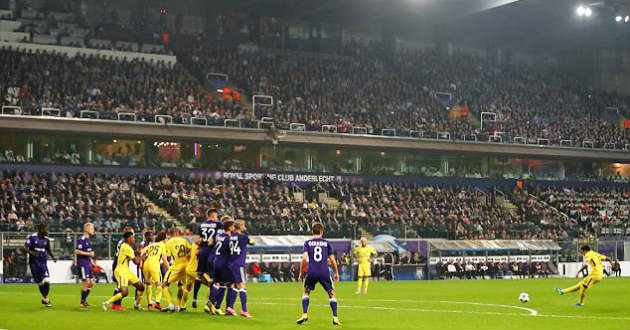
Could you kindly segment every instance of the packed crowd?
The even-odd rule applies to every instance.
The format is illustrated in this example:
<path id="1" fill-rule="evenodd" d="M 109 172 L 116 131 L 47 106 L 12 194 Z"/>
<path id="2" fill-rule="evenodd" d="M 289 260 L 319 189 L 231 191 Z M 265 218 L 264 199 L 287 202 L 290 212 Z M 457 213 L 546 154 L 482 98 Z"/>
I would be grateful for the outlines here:
<path id="1" fill-rule="evenodd" d="M 289 233 L 296 234 L 308 234 L 313 221 L 323 222 L 330 237 L 354 237 L 362 231 L 373 233 L 390 233 L 398 236 L 417 237 L 442 237 L 454 239 L 566 239 L 580 235 L 580 230 L 574 226 L 570 220 L 551 210 L 537 210 L 538 205 L 531 201 L 523 201 L 521 209 L 511 210 L 493 196 L 468 187 L 442 187 L 377 183 L 359 185 L 341 184 L 327 184 L 311 185 L 304 190 L 303 200 L 294 198 L 290 184 L 267 180 L 249 181 L 218 179 L 177 179 L 172 176 L 152 179 L 150 193 L 155 202 L 176 216 L 180 222 L 192 226 L 202 220 L 211 205 L 223 211 L 249 220 L 249 227 L 252 232 L 269 235 Z M 330 200 L 319 200 L 320 192 L 328 193 Z"/>
<path id="2" fill-rule="evenodd" d="M 442 132 L 449 132 L 451 138 L 461 139 L 499 134 L 505 142 L 517 137 L 549 139 L 551 144 L 570 139 L 575 146 L 585 141 L 593 141 L 601 147 L 606 143 L 614 143 L 618 149 L 630 142 L 628 131 L 619 129 L 619 116 L 614 112 L 609 119 L 604 114 L 608 107 L 628 109 L 622 97 L 589 90 L 574 83 L 570 75 L 551 68 L 534 69 L 515 65 L 498 65 L 478 56 L 456 52 L 449 57 L 432 50 L 390 52 L 377 42 L 367 46 L 349 41 L 340 55 L 312 55 L 264 50 L 240 50 L 202 45 L 185 53 L 181 57 L 190 58 L 190 70 L 197 73 L 220 72 L 228 74 L 232 83 L 250 94 L 273 95 L 277 102 L 274 107 L 263 107 L 257 117 L 272 117 L 276 123 L 288 122 L 305 123 L 308 130 L 321 130 L 321 125 L 334 125 L 339 132 L 351 132 L 352 127 L 366 127 L 368 133 L 382 134 L 382 129 L 394 128 L 398 135 L 409 136 L 421 133 L 426 137 L 436 137 Z M 470 116 L 478 116 L 483 111 L 497 113 L 497 121 L 487 122 L 482 130 Z"/>
<path id="3" fill-rule="evenodd" d="M 379 183 L 351 184 L 332 183 L 303 186 L 299 193 L 290 183 L 267 180 L 247 180 L 168 176 L 100 176 L 85 174 L 34 174 L 19 172 L 0 175 L 0 222 L 6 230 L 32 230 L 34 224 L 43 221 L 49 222 L 53 231 L 77 230 L 84 221 L 93 221 L 102 233 L 117 232 L 128 225 L 141 230 L 145 228 L 164 229 L 178 223 L 192 232 L 205 217 L 209 208 L 214 207 L 223 213 L 247 220 L 249 232 L 259 235 L 309 235 L 313 221 L 324 223 L 328 238 L 357 237 L 367 233 L 376 234 L 385 233 L 400 237 L 464 239 L 551 239 L 562 241 L 591 234 L 624 236 L 630 234 L 630 200 L 628 190 L 616 191 L 611 188 L 592 188 L 581 191 L 564 191 L 541 189 L 528 191 L 517 188 L 499 193 L 483 191 L 474 187 Z M 413 261 L 413 256 L 400 256 Z"/>
<path id="4" fill-rule="evenodd" d="M 608 188 L 600 187 L 595 188 L 561 189 L 545 189 L 540 194 L 541 200 L 545 200 L 550 205 L 556 208 L 567 216 L 571 218 L 589 233 L 594 235 L 623 236 L 630 234 L 630 188 L 626 188 L 612 187 Z"/>
<path id="5" fill-rule="evenodd" d="M 327 204 L 314 201 L 295 202 L 293 198 L 290 185 L 286 183 L 281 183 L 268 180 L 248 181 L 238 180 L 200 180 L 163 177 L 153 179 L 150 183 L 150 195 L 156 203 L 175 215 L 180 222 L 188 225 L 191 229 L 198 222 L 205 220 L 204 216 L 210 207 L 215 207 L 228 214 L 232 214 L 238 218 L 248 219 L 248 227 L 250 232 L 265 235 L 276 235 L 290 233 L 296 235 L 308 235 L 311 231 L 311 222 L 318 221 L 324 223 L 327 229 L 327 237 L 351 237 L 353 223 L 343 216 L 341 211 L 330 209 Z"/>
<path id="6" fill-rule="evenodd" d="M 47 222 L 53 232 L 79 232 L 86 221 L 93 222 L 100 233 L 118 233 L 127 225 L 139 229 L 149 228 L 160 231 L 170 225 L 165 218 L 150 208 L 139 193 L 143 184 L 139 178 L 127 178 L 115 176 L 98 176 L 86 174 L 34 174 L 26 172 L 12 173 L 0 172 L 0 231 L 32 231 L 38 223 Z"/>
<path id="7" fill-rule="evenodd" d="M 69 57 L 65 55 L 40 52 L 23 53 L 9 48 L 0 48 L 0 65 L 4 68 L 0 74 L 0 91 L 4 105 L 15 105 L 20 107 L 22 115 L 42 115 L 42 108 L 60 109 L 59 117 L 81 117 L 81 110 L 97 111 L 99 119 L 118 119 L 118 113 L 134 113 L 137 121 L 153 121 L 156 114 L 174 116 L 191 115 L 191 105 L 196 102 L 196 82 L 186 76 L 181 66 L 170 67 L 165 63 L 144 62 L 135 60 L 129 62 L 92 56 L 83 56 Z M 46 114 L 58 115 L 54 111 L 46 110 Z M 87 116 L 95 116 L 92 112 Z"/>
<path id="8" fill-rule="evenodd" d="M 568 74 L 552 68 L 531 68 L 519 65 L 500 65 L 479 56 L 455 52 L 449 57 L 434 50 L 392 52 L 377 42 L 367 46 L 350 41 L 337 55 L 297 53 L 286 51 L 242 49 L 219 46 L 202 41 L 178 53 L 179 63 L 172 68 L 160 63 L 126 62 L 84 57 L 69 58 L 56 54 L 25 54 L 6 49 L 0 51 L 1 64 L 7 68 L 0 77 L 3 105 L 22 105 L 24 114 L 38 113 L 40 107 L 55 107 L 78 118 L 80 109 L 98 110 L 100 118 L 116 119 L 119 112 L 135 112 L 138 121 L 154 121 L 155 115 L 170 115 L 175 123 L 191 123 L 211 125 L 225 125 L 225 119 L 236 119 L 241 127 L 257 127 L 257 119 L 270 116 L 278 127 L 289 128 L 287 123 L 304 123 L 307 130 L 322 131 L 322 125 L 333 125 L 338 132 L 353 133 L 353 127 L 361 127 L 369 134 L 388 134 L 459 139 L 494 140 L 498 135 L 504 143 L 518 137 L 531 140 L 548 139 L 547 143 L 584 145 L 589 146 L 623 148 L 630 142 L 628 129 L 621 129 L 619 123 L 627 106 L 621 97 L 583 88 Z M 209 72 L 228 74 L 230 87 L 241 92 L 246 100 L 254 94 L 272 95 L 275 101 L 273 106 L 257 106 L 254 112 L 241 99 L 203 90 L 201 86 Z M 485 121 L 482 130 L 478 118 L 482 111 L 497 113 L 496 121 Z M 197 79 L 189 78 L 185 71 L 193 73 Z M 14 87 L 13 96 L 7 91 Z"/>
<path id="9" fill-rule="evenodd" d="M 228 48 L 199 46 L 179 55 L 190 60 L 190 71 L 196 73 L 201 77 L 208 72 L 220 72 L 228 74 L 230 83 L 245 91 L 247 95 L 260 94 L 273 96 L 275 101 L 274 107 L 257 107 L 256 117 L 272 117 L 275 123 L 304 123 L 308 130 L 320 131 L 323 125 L 336 126 L 338 132 L 352 132 L 352 127 L 364 127 L 369 134 L 380 134 L 382 129 L 397 129 L 400 135 L 409 135 L 411 130 L 426 131 L 427 135 L 456 129 L 461 139 L 466 134 L 473 134 L 473 127 L 467 118 L 451 118 L 448 112 L 433 98 L 433 92 L 443 89 L 450 91 L 450 86 L 431 85 L 424 84 L 432 80 L 426 75 L 426 81 L 413 81 L 403 78 L 393 66 L 391 59 L 379 56 L 381 50 L 359 52 L 359 46 L 348 44 L 347 53 L 356 52 L 348 55 L 324 55 L 269 51 L 239 51 Z"/>
<path id="10" fill-rule="evenodd" d="M 478 262 L 474 263 L 469 261 L 467 262 L 438 262 L 435 266 L 435 272 L 438 278 L 449 279 L 457 278 L 460 279 L 495 279 L 507 277 L 518 278 L 522 278 L 547 277 L 551 274 L 555 273 L 555 270 L 551 268 L 549 263 L 545 262 L 510 262 Z"/>

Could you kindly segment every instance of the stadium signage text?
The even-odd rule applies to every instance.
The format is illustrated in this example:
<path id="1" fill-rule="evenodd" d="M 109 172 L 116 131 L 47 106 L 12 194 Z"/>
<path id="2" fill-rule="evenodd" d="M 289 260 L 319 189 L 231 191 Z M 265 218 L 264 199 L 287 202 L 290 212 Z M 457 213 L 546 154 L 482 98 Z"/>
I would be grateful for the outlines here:
<path id="1" fill-rule="evenodd" d="M 511 262 L 515 261 L 520 262 L 525 262 L 529 261 L 534 262 L 548 262 L 552 259 L 550 255 L 532 255 L 531 257 L 526 255 L 518 255 L 516 256 L 490 256 L 486 257 L 482 256 L 462 257 L 433 257 L 429 258 L 429 263 L 433 265 L 439 262 L 446 263 L 455 263 L 470 262 L 474 263 L 487 262 Z"/>
<path id="2" fill-rule="evenodd" d="M 275 181 L 296 182 L 318 182 L 322 183 L 331 182 L 336 182 L 341 181 L 339 176 L 325 175 L 299 174 L 281 173 L 264 173 L 232 172 L 221 172 L 221 177 L 228 179 L 251 180 L 259 180 L 265 178 Z"/>

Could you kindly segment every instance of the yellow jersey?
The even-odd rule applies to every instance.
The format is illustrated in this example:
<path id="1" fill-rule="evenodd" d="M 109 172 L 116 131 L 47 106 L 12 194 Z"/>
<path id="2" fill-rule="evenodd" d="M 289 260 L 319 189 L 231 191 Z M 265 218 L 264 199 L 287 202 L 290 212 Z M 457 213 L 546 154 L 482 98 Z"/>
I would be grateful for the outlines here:
<path id="1" fill-rule="evenodd" d="M 116 270 L 125 270 L 129 271 L 129 261 L 134 259 L 135 258 L 135 254 L 133 249 L 129 244 L 125 243 L 123 243 L 120 248 L 117 261 Z"/>
<path id="2" fill-rule="evenodd" d="M 359 264 L 369 264 L 370 262 L 370 258 L 372 255 L 376 256 L 377 254 L 375 250 L 372 247 L 368 246 L 364 246 L 366 247 L 359 246 L 359 247 L 355 249 L 354 254 L 359 256 Z"/>
<path id="3" fill-rule="evenodd" d="M 181 237 L 173 237 L 167 241 L 166 246 L 166 252 L 167 256 L 171 256 L 173 265 L 185 266 L 188 261 L 188 256 L 190 255 L 191 245 L 189 241 Z"/>
<path id="4" fill-rule="evenodd" d="M 602 260 L 607 260 L 608 258 L 607 257 L 596 252 L 591 250 L 592 251 L 587 252 L 584 257 L 584 262 L 588 264 L 591 267 L 590 274 L 597 275 L 602 275 L 603 273 L 603 269 Z"/>
<path id="5" fill-rule="evenodd" d="M 192 244 L 192 246 L 190 252 L 190 256 L 187 267 L 189 269 L 196 270 L 198 266 L 198 257 L 199 245 L 197 244 Z"/>
<path id="6" fill-rule="evenodd" d="M 155 265 L 159 265 L 163 254 L 165 254 L 166 250 L 166 246 L 164 242 L 154 242 L 149 245 L 143 249 L 147 252 L 147 257 L 145 261 L 145 264 Z"/>

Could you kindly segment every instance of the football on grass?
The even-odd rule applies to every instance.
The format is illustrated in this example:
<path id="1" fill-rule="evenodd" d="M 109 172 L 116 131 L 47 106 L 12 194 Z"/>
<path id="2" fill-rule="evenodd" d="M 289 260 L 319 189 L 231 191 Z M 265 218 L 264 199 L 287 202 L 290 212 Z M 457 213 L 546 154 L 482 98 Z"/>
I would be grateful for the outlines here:
<path id="1" fill-rule="evenodd" d="M 519 295 L 519 301 L 523 303 L 525 303 L 529 302 L 530 298 L 528 294 L 524 292 Z"/>

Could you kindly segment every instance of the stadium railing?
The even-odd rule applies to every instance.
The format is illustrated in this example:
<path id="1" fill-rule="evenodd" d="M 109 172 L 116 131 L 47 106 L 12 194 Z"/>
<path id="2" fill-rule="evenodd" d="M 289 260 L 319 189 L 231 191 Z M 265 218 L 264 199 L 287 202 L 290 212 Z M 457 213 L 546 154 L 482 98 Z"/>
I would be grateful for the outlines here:
<path id="1" fill-rule="evenodd" d="M 55 117 L 59 117 L 61 116 L 61 112 L 60 109 L 56 108 L 52 108 L 44 107 L 42 108 L 41 109 L 41 116 L 48 116 Z"/>
<path id="2" fill-rule="evenodd" d="M 93 119 L 99 119 L 99 114 L 97 111 L 85 110 L 80 110 L 80 118 Z"/>
<path id="3" fill-rule="evenodd" d="M 17 106 L 2 106 L 1 114 L 4 115 L 20 115 L 22 114 L 22 110 L 21 107 Z"/>
<path id="4" fill-rule="evenodd" d="M 190 125 L 205 126 L 207 126 L 207 118 L 203 117 L 191 117 L 190 120 Z"/>
<path id="5" fill-rule="evenodd" d="M 368 131 L 366 127 L 360 127 L 356 126 L 358 127 L 352 127 L 352 134 L 359 135 L 365 135 L 369 132 Z"/>
<path id="6" fill-rule="evenodd" d="M 119 112 L 117 115 L 118 120 L 121 121 L 136 121 L 136 115 L 135 113 L 123 112 Z"/>
<path id="7" fill-rule="evenodd" d="M 524 144 L 543 146 L 555 146 L 580 149 L 621 150 L 630 151 L 630 143 L 602 143 L 591 140 L 575 141 L 565 139 L 559 140 L 553 140 L 545 138 L 527 138 L 519 136 L 512 138 L 503 132 L 495 132 L 491 135 L 481 134 L 459 134 L 453 135 L 450 131 L 428 132 L 420 130 L 412 130 L 401 132 L 395 129 L 385 129 L 377 130 L 380 134 L 370 133 L 366 127 L 358 126 L 352 127 L 349 132 L 339 132 L 339 126 L 326 124 L 320 126 L 319 132 L 326 133 L 382 136 L 401 139 L 410 138 L 415 138 L 433 140 L 452 140 L 472 142 L 491 143 Z M 116 114 L 117 120 L 100 118 L 100 112 L 89 110 L 80 110 L 80 118 L 62 116 L 59 108 L 42 108 L 40 114 L 28 115 L 22 114 L 22 108 L 18 106 L 2 106 L 1 116 L 31 118 L 38 116 L 63 120 L 95 120 L 112 122 L 121 121 L 137 122 L 137 115 L 132 112 L 120 112 Z M 180 118 L 176 122 L 175 117 L 168 115 L 153 115 L 153 124 L 159 125 L 165 123 L 172 125 L 182 124 L 188 126 L 222 126 L 228 128 L 241 128 L 245 127 L 240 119 L 225 119 L 221 122 L 211 122 L 205 117 Z M 264 117 L 259 121 L 253 121 L 253 126 L 247 125 L 246 127 L 257 129 L 277 128 L 279 124 L 283 124 L 281 129 L 309 133 L 317 133 L 318 131 L 311 132 L 304 123 L 277 123 L 270 117 Z M 143 124 L 151 124 L 151 121 L 147 122 L 142 121 Z"/>
<path id="8" fill-rule="evenodd" d="M 156 123 L 165 124 L 169 124 L 169 125 L 173 123 L 173 117 L 169 115 L 156 115 L 155 117 L 155 121 Z"/>
<path id="9" fill-rule="evenodd" d="M 333 125 L 322 125 L 321 127 L 321 131 L 324 133 L 337 133 L 337 126 Z"/>
<path id="10" fill-rule="evenodd" d="M 225 119 L 224 122 L 224 127 L 227 127 L 240 128 L 241 126 L 240 120 L 236 119 Z"/>
<path id="11" fill-rule="evenodd" d="M 386 129 L 381 129 L 381 135 L 386 136 L 396 136 L 396 129 L 390 128 L 384 128 Z"/>
<path id="12" fill-rule="evenodd" d="M 517 136 L 513 138 L 513 142 L 516 144 L 526 144 L 526 138 L 518 136 Z"/>
<path id="13" fill-rule="evenodd" d="M 437 139 L 445 140 L 449 140 L 451 139 L 451 135 L 450 132 L 449 132 L 443 131 L 445 132 L 439 132 L 437 135 Z"/>
<path id="14" fill-rule="evenodd" d="M 306 127 L 305 124 L 299 123 L 290 123 L 289 128 L 292 131 L 306 131 Z"/>

